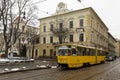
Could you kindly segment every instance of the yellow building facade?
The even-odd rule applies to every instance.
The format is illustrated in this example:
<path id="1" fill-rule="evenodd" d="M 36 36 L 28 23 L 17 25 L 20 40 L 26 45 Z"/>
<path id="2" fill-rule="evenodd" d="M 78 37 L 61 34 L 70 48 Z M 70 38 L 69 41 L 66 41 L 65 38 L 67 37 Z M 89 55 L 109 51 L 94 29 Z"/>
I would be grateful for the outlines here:
<path id="1" fill-rule="evenodd" d="M 116 52 L 116 56 L 119 57 L 120 57 L 120 40 L 118 39 L 115 40 L 117 41 L 115 45 L 116 46 L 115 50 Z"/>
<path id="2" fill-rule="evenodd" d="M 116 49 L 115 51 L 116 47 L 116 44 L 117 42 L 115 38 L 108 32 L 108 55 L 114 55 L 112 56 L 116 55 L 117 57 Z"/>
<path id="3" fill-rule="evenodd" d="M 108 29 L 101 19 L 100 18 L 96 13 L 91 7 L 78 10 L 73 11 L 69 11 L 66 4 L 61 2 L 61 3 L 58 4 L 56 13 L 54 15 L 47 17 L 39 19 L 40 23 L 40 52 L 39 56 L 53 56 L 57 55 L 57 45 L 63 43 L 63 42 L 69 44 L 77 44 L 81 45 L 94 47 L 104 49 L 102 50 L 108 51 Z M 64 29 L 68 29 L 68 32 L 64 34 L 63 34 L 65 38 L 64 37 L 64 41 L 62 40 L 61 42 L 60 37 L 61 36 L 56 36 L 56 34 L 52 31 L 58 30 L 62 30 Z"/>

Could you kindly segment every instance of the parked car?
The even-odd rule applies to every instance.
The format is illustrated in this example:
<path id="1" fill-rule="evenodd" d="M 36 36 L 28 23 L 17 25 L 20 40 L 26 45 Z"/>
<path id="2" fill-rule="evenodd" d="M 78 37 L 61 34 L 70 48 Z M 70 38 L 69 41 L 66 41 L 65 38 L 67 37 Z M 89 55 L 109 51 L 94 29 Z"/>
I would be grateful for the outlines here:
<path id="1" fill-rule="evenodd" d="M 106 59 L 106 61 L 113 61 L 114 59 L 114 57 L 112 56 L 107 56 Z"/>
<path id="2" fill-rule="evenodd" d="M 9 63 L 11 61 L 9 59 L 5 58 L 0 58 L 0 64 L 3 63 Z"/>
<path id="3" fill-rule="evenodd" d="M 18 57 L 19 55 L 18 51 L 10 51 L 8 57 L 9 58 Z"/>

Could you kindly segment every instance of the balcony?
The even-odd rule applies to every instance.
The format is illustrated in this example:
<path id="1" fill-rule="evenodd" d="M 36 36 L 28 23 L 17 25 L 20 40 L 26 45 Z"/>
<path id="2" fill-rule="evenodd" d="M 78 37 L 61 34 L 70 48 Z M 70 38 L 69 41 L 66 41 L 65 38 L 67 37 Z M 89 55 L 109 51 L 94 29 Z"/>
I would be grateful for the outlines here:
<path id="1" fill-rule="evenodd" d="M 57 42 L 52 44 L 54 45 L 52 46 L 58 47 L 59 43 Z"/>
<path id="2" fill-rule="evenodd" d="M 76 32 L 85 32 L 85 29 L 83 28 L 76 28 Z"/>

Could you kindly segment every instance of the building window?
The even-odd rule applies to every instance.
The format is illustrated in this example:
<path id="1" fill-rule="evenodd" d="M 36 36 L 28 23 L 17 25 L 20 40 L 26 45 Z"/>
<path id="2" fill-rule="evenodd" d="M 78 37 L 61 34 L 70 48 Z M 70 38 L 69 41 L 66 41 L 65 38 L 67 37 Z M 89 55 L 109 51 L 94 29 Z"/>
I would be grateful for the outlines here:
<path id="1" fill-rule="evenodd" d="M 70 21 L 69 24 L 69 28 L 73 28 L 73 21 Z"/>
<path id="2" fill-rule="evenodd" d="M 73 35 L 70 35 L 70 42 L 73 42 Z"/>
<path id="3" fill-rule="evenodd" d="M 46 32 L 46 26 L 43 27 L 43 32 Z"/>
<path id="4" fill-rule="evenodd" d="M 46 44 L 46 37 L 43 37 L 43 44 Z"/>
<path id="5" fill-rule="evenodd" d="M 80 34 L 79 39 L 79 41 L 83 42 L 84 40 L 84 34 Z"/>
<path id="6" fill-rule="evenodd" d="M 53 31 L 53 24 L 50 24 L 50 31 Z"/>
<path id="7" fill-rule="evenodd" d="M 51 35 L 50 39 L 50 43 L 53 43 L 53 37 Z"/>
<path id="8" fill-rule="evenodd" d="M 59 44 L 62 44 L 62 36 L 59 36 Z"/>
<path id="9" fill-rule="evenodd" d="M 35 44 L 38 44 L 39 42 L 39 37 L 36 37 L 35 40 Z"/>
<path id="10" fill-rule="evenodd" d="M 83 27 L 84 25 L 84 19 L 80 19 L 79 25 L 81 26 L 79 27 Z"/>
<path id="11" fill-rule="evenodd" d="M 63 23 L 59 23 L 59 28 L 61 32 L 63 28 Z"/>
<path id="12" fill-rule="evenodd" d="M 44 48 L 43 52 L 43 56 L 44 58 L 46 54 L 46 50 Z"/>
<path id="13" fill-rule="evenodd" d="M 53 55 L 53 49 L 50 49 L 50 57 L 54 56 Z"/>

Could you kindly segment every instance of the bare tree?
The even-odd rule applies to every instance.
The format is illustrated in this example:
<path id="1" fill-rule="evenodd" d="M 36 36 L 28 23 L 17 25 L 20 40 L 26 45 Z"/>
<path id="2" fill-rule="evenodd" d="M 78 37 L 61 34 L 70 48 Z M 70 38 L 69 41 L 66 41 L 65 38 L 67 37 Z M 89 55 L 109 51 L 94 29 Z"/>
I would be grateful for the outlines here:
<path id="1" fill-rule="evenodd" d="M 3 35 L 4 34 L 0 33 L 0 51 L 3 51 L 4 46 L 4 42 Z"/>
<path id="2" fill-rule="evenodd" d="M 37 44 L 39 43 L 39 29 L 35 27 L 30 26 L 26 35 L 28 36 L 28 45 L 31 45 L 32 55 L 32 59 L 34 55 L 34 53 L 35 44 Z"/>
<path id="3" fill-rule="evenodd" d="M 35 9 L 36 9 L 38 8 L 31 6 L 33 7 L 32 9 L 30 4 L 32 4 L 31 0 L 0 0 L 0 19 L 2 23 L 3 27 L 3 33 L 5 45 L 5 57 L 9 56 L 8 55 L 8 49 L 13 45 L 17 42 L 16 41 L 23 32 L 25 27 L 30 21 L 31 20 L 33 19 L 33 15 L 32 15 Z M 21 24 L 21 23 L 22 23 L 22 27 Z M 23 23 L 21 22 L 23 22 L 25 23 Z"/>
<path id="4" fill-rule="evenodd" d="M 65 40 L 68 35 L 70 32 L 70 30 L 69 29 L 65 27 L 59 28 L 55 27 L 57 28 L 53 28 L 52 33 L 53 31 L 53 34 L 59 38 L 59 42 L 60 44 L 65 43 Z"/>

